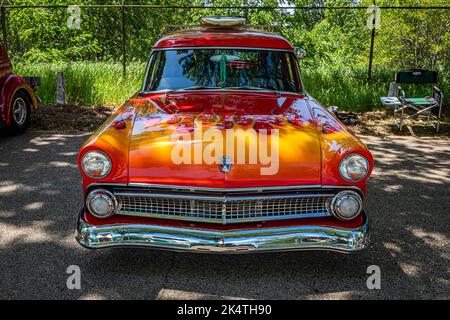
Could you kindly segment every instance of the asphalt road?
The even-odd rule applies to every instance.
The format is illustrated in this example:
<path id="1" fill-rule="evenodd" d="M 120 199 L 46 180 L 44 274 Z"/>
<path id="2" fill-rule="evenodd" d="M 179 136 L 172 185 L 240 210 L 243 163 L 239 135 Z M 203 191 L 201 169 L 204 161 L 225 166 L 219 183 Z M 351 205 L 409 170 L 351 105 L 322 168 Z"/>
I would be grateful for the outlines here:
<path id="1" fill-rule="evenodd" d="M 89 251 L 78 246 L 74 239 L 75 220 L 82 203 L 80 183 L 81 179 L 76 167 L 76 153 L 88 134 L 67 135 L 35 132 L 16 137 L 0 137 L 0 299 L 7 299 L 192 299 L 229 298 L 252 299 L 396 299 L 404 298 L 422 299 L 450 299 L 450 139 L 364 137 L 376 159 L 376 168 L 369 183 L 366 205 L 372 224 L 372 243 L 370 249 L 358 255 L 346 255 L 324 252 L 299 252 L 250 255 L 209 255 L 176 253 L 139 249 L 116 249 L 101 251 Z M 366 285 L 367 267 L 377 265 L 381 270 L 381 290 L 369 290 Z M 81 271 L 81 289 L 69 290 L 66 285 L 67 269 L 71 265 L 78 265 Z"/>

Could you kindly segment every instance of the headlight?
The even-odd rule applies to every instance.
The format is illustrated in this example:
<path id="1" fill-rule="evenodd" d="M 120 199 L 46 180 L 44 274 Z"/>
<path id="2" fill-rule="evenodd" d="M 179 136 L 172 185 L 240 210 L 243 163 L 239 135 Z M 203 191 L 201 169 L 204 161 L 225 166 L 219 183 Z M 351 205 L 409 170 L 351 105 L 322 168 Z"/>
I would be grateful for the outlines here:
<path id="1" fill-rule="evenodd" d="M 342 177 L 346 180 L 350 182 L 357 182 L 363 180 L 367 176 L 369 169 L 369 163 L 367 159 L 363 156 L 359 154 L 350 154 L 346 156 L 346 157 L 342 159 L 339 165 L 339 172 Z"/>
<path id="2" fill-rule="evenodd" d="M 89 177 L 96 178 L 102 178 L 108 175 L 111 169 L 111 161 L 109 157 L 104 153 L 100 151 L 90 151 L 85 154 L 82 159 L 82 167 L 84 171 Z"/>
<path id="3" fill-rule="evenodd" d="M 101 190 L 95 190 L 90 193 L 89 194 L 86 200 L 86 204 L 87 208 L 95 217 L 100 218 L 106 218 L 112 215 L 117 212 L 120 208 L 116 197 L 109 191 L 100 189 Z"/>
<path id="4" fill-rule="evenodd" d="M 343 191 L 334 196 L 331 202 L 330 208 L 332 212 L 338 219 L 345 220 L 351 220 L 358 216 L 362 209 L 362 199 L 360 195 L 356 192 L 352 191 Z"/>

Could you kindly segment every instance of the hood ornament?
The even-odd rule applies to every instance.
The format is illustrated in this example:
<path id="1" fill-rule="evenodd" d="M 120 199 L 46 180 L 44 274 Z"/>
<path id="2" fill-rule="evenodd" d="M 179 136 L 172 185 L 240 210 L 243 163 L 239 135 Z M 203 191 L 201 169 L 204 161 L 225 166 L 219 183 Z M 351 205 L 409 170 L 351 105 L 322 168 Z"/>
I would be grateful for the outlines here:
<path id="1" fill-rule="evenodd" d="M 223 156 L 220 160 L 219 165 L 219 170 L 224 173 L 230 172 L 232 164 L 231 158 L 227 156 Z"/>

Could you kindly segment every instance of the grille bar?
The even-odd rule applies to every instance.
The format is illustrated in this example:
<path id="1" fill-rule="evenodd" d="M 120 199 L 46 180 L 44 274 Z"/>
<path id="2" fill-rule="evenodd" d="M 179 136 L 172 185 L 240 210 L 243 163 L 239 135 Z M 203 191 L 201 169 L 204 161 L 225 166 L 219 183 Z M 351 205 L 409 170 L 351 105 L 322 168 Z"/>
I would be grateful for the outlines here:
<path id="1" fill-rule="evenodd" d="M 114 196 L 121 197 L 139 197 L 156 198 L 179 199 L 214 201 L 243 201 L 254 200 L 277 199 L 304 198 L 315 197 L 330 197 L 334 194 L 296 194 L 274 195 L 266 196 L 268 195 L 258 195 L 238 196 L 224 195 L 220 196 L 198 195 L 187 194 L 153 193 L 138 193 L 116 192 Z"/>
<path id="2" fill-rule="evenodd" d="M 127 192 L 122 189 L 115 193 L 121 206 L 119 214 L 131 216 L 160 218 L 218 223 L 234 223 L 256 221 L 300 218 L 330 216 L 331 214 L 327 208 L 327 203 L 334 194 L 330 193 L 294 193 L 265 195 L 249 194 L 231 194 L 221 193 L 216 195 L 189 193 L 162 193 L 157 191 L 147 192 Z"/>

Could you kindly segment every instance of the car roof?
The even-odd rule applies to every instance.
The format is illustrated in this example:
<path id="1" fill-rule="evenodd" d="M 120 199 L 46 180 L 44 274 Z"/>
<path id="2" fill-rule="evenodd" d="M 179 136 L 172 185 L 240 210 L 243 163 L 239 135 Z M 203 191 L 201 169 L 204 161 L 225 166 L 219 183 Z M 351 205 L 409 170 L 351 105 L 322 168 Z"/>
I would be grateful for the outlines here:
<path id="1" fill-rule="evenodd" d="M 186 47 L 228 47 L 251 48 L 262 48 L 288 50 L 292 51 L 295 48 L 283 37 L 276 34 L 262 31 L 236 28 L 218 28 L 205 27 L 201 28 L 185 30 L 172 33 L 165 36 L 158 40 L 152 49 L 162 49 Z"/>

